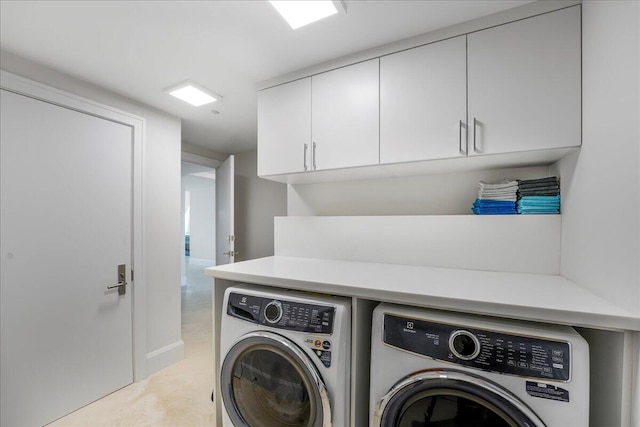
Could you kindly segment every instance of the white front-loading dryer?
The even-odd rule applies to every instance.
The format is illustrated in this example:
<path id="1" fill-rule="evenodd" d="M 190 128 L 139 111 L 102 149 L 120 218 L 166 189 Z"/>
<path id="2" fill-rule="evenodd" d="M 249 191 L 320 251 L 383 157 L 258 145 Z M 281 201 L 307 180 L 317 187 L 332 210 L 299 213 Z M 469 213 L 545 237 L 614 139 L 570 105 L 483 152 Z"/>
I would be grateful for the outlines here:
<path id="1" fill-rule="evenodd" d="M 224 311 L 221 322 L 220 354 L 221 362 L 219 374 L 223 404 L 223 425 L 241 427 L 301 426 L 308 427 L 348 426 L 350 417 L 351 319 L 351 299 L 247 285 L 239 285 L 225 290 Z"/>
<path id="2" fill-rule="evenodd" d="M 373 313 L 370 394 L 370 423 L 372 427 L 589 427 L 589 344 L 571 327 L 517 321 L 385 304 L 380 304 Z"/>

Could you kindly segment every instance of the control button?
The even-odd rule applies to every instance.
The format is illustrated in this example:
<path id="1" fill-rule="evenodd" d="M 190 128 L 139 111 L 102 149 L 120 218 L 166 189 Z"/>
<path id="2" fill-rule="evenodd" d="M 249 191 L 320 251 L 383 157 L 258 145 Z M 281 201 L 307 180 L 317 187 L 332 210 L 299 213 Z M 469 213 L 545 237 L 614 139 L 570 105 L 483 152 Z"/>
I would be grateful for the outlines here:
<path id="1" fill-rule="evenodd" d="M 564 352 L 561 350 L 554 350 L 556 349 L 552 350 L 552 356 L 556 357 L 560 357 L 561 359 L 564 355 Z"/>
<path id="2" fill-rule="evenodd" d="M 481 348 L 480 342 L 478 340 L 472 333 L 464 330 L 457 330 L 451 334 L 449 341 L 449 346 L 452 353 L 461 360 L 472 360 L 479 355 Z"/>
<path id="3" fill-rule="evenodd" d="M 553 356 L 552 359 L 553 362 L 561 363 L 565 362 L 564 361 L 562 357 L 559 357 Z"/>
<path id="4" fill-rule="evenodd" d="M 553 368 L 559 369 L 563 369 L 564 368 L 563 364 L 554 363 L 552 364 Z"/>
<path id="5" fill-rule="evenodd" d="M 270 302 L 265 306 L 264 311 L 264 315 L 267 322 L 274 324 L 278 322 L 282 317 L 283 314 L 282 303 L 275 300 Z"/>
<path id="6" fill-rule="evenodd" d="M 518 362 L 518 366 L 519 368 L 528 369 L 529 365 L 527 363 L 523 362 Z"/>
<path id="7" fill-rule="evenodd" d="M 513 360 L 507 360 L 507 365 L 514 367 L 516 366 L 516 362 Z"/>
<path id="8" fill-rule="evenodd" d="M 317 348 L 320 348 L 322 345 L 322 341 L 320 339 L 316 339 L 314 342 L 314 346 Z"/>
<path id="9" fill-rule="evenodd" d="M 327 340 L 326 340 L 322 342 L 322 348 L 326 350 L 329 350 L 331 347 L 331 343 Z"/>

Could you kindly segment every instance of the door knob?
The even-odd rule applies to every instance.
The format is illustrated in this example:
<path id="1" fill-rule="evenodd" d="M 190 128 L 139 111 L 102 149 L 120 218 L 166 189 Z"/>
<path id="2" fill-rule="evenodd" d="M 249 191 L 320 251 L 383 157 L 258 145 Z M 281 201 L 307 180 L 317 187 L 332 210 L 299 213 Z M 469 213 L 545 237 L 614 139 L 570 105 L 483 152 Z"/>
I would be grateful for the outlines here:
<path id="1" fill-rule="evenodd" d="M 117 272 L 118 278 L 118 283 L 111 285 L 107 286 L 107 290 L 118 288 L 118 295 L 122 295 L 126 294 L 126 284 L 127 286 L 126 277 L 126 264 L 122 264 L 118 266 Z"/>

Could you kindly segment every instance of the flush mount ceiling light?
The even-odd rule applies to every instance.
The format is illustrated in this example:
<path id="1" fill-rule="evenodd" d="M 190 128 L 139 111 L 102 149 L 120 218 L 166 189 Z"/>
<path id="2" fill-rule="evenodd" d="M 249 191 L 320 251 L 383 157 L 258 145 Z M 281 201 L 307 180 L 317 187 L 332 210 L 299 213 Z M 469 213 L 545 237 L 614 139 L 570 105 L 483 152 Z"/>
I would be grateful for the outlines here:
<path id="1" fill-rule="evenodd" d="M 320 0 L 304 0 L 300 1 L 288 0 L 282 1 L 269 1 L 294 30 L 303 26 L 335 14 L 341 11 L 345 12 L 346 10 L 342 1 Z"/>
<path id="2" fill-rule="evenodd" d="M 222 98 L 223 97 L 191 80 L 187 80 L 164 89 L 163 92 L 167 93 L 188 103 L 196 107 L 212 103 Z"/>

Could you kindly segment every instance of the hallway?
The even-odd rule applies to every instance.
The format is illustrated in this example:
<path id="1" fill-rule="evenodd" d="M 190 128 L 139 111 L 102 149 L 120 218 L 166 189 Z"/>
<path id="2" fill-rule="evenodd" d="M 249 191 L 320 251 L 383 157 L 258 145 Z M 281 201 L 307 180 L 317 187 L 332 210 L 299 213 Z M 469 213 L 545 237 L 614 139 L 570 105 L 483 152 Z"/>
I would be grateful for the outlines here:
<path id="1" fill-rule="evenodd" d="M 134 383 L 50 424 L 53 427 L 151 426 L 181 427 L 212 426 L 214 422 L 213 412 L 214 407 L 210 399 L 213 381 L 212 352 L 212 318 L 211 301 L 212 279 L 203 274 L 203 269 L 214 264 L 210 261 L 186 259 L 187 286 L 182 287 L 182 337 L 185 347 L 185 359 L 160 371 L 140 382 Z"/>

